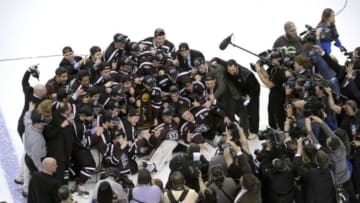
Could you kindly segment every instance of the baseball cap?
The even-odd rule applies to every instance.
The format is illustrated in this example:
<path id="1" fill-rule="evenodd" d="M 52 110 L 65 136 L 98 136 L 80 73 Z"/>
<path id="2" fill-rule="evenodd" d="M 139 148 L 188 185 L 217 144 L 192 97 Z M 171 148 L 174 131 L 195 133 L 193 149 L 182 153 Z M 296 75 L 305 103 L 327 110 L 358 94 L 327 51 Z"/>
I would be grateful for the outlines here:
<path id="1" fill-rule="evenodd" d="M 124 43 L 128 40 L 128 36 L 124 35 L 120 33 L 116 33 L 118 34 L 115 34 L 113 38 L 114 42 L 117 42 Z"/>
<path id="2" fill-rule="evenodd" d="M 178 48 L 180 51 L 185 50 L 189 50 L 189 45 L 186 43 L 184 42 L 179 44 L 179 48 Z"/>
<path id="3" fill-rule="evenodd" d="M 195 58 L 193 62 L 193 66 L 197 68 L 206 62 L 204 60 L 202 57 L 198 57 L 196 58 Z"/>
<path id="4" fill-rule="evenodd" d="M 69 52 L 73 52 L 72 48 L 69 46 L 65 46 L 62 51 L 63 54 L 65 54 Z"/>
<path id="5" fill-rule="evenodd" d="M 233 59 L 231 59 L 227 61 L 227 66 L 230 66 L 237 65 L 237 62 Z"/>
<path id="6" fill-rule="evenodd" d="M 155 37 L 160 36 L 166 35 L 165 34 L 165 33 L 164 29 L 160 28 L 157 28 L 154 33 L 154 35 Z"/>

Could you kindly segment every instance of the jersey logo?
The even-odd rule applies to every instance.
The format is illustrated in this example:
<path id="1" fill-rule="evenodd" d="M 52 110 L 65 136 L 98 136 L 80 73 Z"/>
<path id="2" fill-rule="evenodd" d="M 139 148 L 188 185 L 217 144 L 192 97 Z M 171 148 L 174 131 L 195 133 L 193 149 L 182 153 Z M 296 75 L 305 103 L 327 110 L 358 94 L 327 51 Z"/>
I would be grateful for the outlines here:
<path id="1" fill-rule="evenodd" d="M 203 133 L 201 132 L 206 132 L 210 130 L 209 126 L 208 126 L 205 124 L 201 124 L 199 125 L 195 128 L 194 132 Z"/>
<path id="2" fill-rule="evenodd" d="M 178 133 L 178 131 L 176 130 L 171 130 L 170 133 L 169 131 L 167 135 L 168 139 L 173 140 L 177 140 L 179 136 Z"/>

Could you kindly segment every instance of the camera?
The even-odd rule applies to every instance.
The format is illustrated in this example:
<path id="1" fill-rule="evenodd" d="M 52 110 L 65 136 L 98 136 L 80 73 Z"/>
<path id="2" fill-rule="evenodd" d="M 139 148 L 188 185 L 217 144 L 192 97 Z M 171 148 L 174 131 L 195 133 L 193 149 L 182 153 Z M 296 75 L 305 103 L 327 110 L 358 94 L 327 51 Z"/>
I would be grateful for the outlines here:
<path id="1" fill-rule="evenodd" d="M 265 65 L 271 66 L 272 64 L 272 59 L 275 59 L 280 58 L 280 64 L 288 68 L 292 68 L 294 65 L 294 60 L 293 60 L 296 53 L 296 52 L 295 48 L 293 48 L 279 47 L 279 48 L 268 50 L 262 52 L 258 55 L 262 58 L 257 62 L 261 65 Z M 250 63 L 251 69 L 255 71 L 255 65 Z"/>
<path id="2" fill-rule="evenodd" d="M 259 140 L 263 140 L 268 139 L 276 146 L 282 145 L 285 138 L 284 132 L 270 128 L 265 129 L 267 130 L 259 131 L 258 135 L 259 139 Z"/>
<path id="3" fill-rule="evenodd" d="M 323 103 L 318 97 L 314 96 L 309 96 L 311 97 L 307 97 L 305 101 L 306 102 L 304 106 L 304 115 L 307 117 L 313 115 L 317 116 L 321 118 L 322 116 L 321 109 L 325 108 Z"/>

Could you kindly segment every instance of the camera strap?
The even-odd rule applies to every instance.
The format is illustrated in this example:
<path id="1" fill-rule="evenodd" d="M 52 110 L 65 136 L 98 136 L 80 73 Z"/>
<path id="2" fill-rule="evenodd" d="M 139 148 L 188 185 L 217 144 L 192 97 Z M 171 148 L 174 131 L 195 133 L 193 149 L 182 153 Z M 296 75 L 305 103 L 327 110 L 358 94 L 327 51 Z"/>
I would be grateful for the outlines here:
<path id="1" fill-rule="evenodd" d="M 226 197 L 230 202 L 233 202 L 232 198 L 224 191 L 222 187 L 220 187 L 216 184 L 214 183 L 215 186 L 220 190 L 221 190 L 221 191 Z"/>
<path id="2" fill-rule="evenodd" d="M 169 199 L 170 202 L 173 203 L 178 203 L 183 202 L 187 195 L 189 191 L 190 190 L 185 189 L 181 194 L 178 200 L 176 200 L 171 190 L 168 190 L 167 195 Z"/>

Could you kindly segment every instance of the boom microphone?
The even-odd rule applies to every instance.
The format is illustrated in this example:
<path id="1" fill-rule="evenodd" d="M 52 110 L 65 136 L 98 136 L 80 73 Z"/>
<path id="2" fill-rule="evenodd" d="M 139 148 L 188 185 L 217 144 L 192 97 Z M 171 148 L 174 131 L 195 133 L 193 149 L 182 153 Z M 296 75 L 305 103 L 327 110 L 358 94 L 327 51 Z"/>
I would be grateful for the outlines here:
<path id="1" fill-rule="evenodd" d="M 220 50 L 225 50 L 227 47 L 231 42 L 231 37 L 234 35 L 232 34 L 230 35 L 223 40 L 220 44 L 219 46 Z"/>

